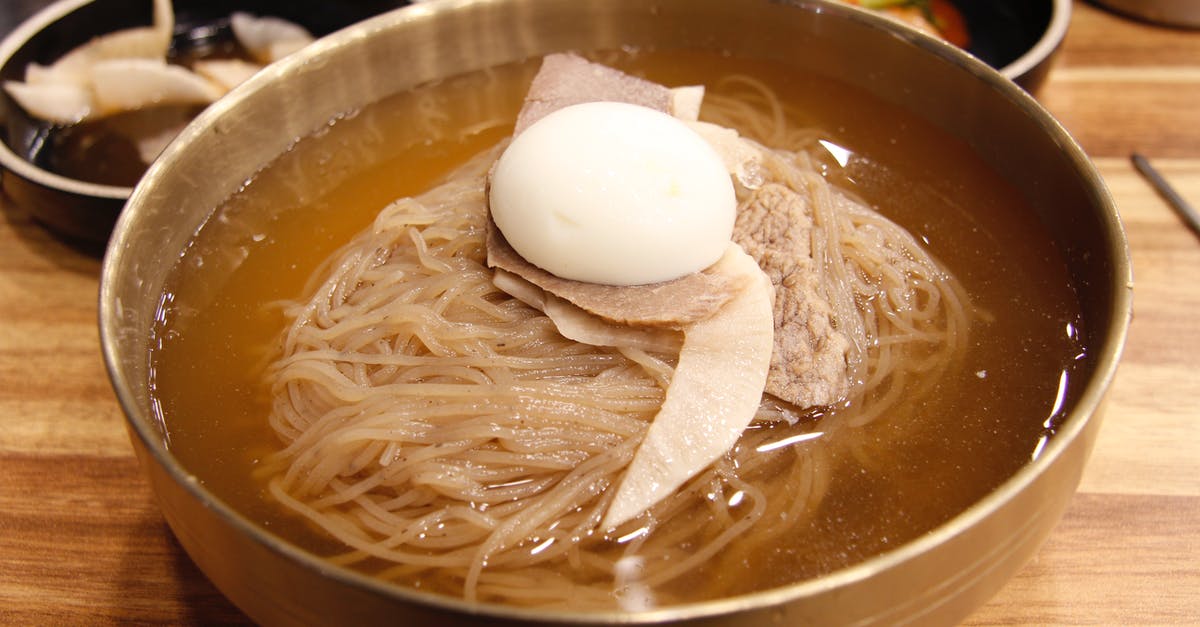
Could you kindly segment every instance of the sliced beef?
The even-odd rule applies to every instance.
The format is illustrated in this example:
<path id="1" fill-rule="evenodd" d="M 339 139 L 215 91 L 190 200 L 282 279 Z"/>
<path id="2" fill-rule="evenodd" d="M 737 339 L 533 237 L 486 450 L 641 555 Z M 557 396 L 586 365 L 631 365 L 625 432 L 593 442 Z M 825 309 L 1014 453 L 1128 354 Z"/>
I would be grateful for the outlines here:
<path id="1" fill-rule="evenodd" d="M 583 282 L 560 278 L 528 262 L 509 245 L 494 223 L 489 223 L 487 246 L 489 266 L 509 271 L 542 289 L 610 322 L 679 329 L 686 325 L 708 317 L 742 288 L 732 276 L 721 271 L 721 261 L 701 272 L 693 273 L 671 281 L 636 286 L 617 286 Z"/>
<path id="2" fill-rule="evenodd" d="M 671 112 L 673 97 L 672 90 L 666 87 L 587 60 L 577 55 L 568 53 L 546 55 L 539 71 L 532 82 L 516 124 L 513 136 L 518 135 L 535 122 L 552 112 L 570 105 L 599 101 L 620 102 L 648 107 L 665 112 Z"/>
<path id="3" fill-rule="evenodd" d="M 833 327 L 831 309 L 826 299 L 821 295 L 811 253 L 811 212 L 804 197 L 784 185 L 769 183 L 751 193 L 739 206 L 733 237 L 758 263 L 776 288 L 775 309 L 775 345 L 766 391 L 771 394 L 801 407 L 828 405 L 844 399 L 850 386 L 847 363 L 848 339 Z"/>

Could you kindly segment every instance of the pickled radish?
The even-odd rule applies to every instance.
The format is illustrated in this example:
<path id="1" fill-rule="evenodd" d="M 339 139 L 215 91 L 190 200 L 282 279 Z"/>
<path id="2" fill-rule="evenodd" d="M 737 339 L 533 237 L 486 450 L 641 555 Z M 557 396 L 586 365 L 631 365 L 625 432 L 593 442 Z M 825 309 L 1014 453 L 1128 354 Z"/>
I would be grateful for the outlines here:
<path id="1" fill-rule="evenodd" d="M 627 470 L 602 523 L 603 529 L 612 529 L 638 516 L 669 495 L 731 449 L 757 412 L 768 372 L 773 344 L 773 286 L 754 260 L 735 244 L 736 254 L 726 258 L 732 262 L 728 270 L 742 277 L 747 287 L 712 316 L 685 328 L 683 346 L 663 404 Z"/>

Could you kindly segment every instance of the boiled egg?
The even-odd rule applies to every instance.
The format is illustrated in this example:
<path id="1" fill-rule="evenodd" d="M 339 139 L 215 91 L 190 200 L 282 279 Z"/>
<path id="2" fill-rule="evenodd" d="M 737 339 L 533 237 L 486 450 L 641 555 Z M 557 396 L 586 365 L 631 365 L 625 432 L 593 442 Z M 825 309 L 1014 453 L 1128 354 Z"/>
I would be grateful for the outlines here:
<path id="1" fill-rule="evenodd" d="M 561 278 L 612 285 L 639 285 L 671 280 L 704 269 L 718 260 L 729 245 L 736 213 L 736 199 L 731 177 L 717 152 L 685 123 L 665 113 L 647 107 L 615 102 L 594 102 L 567 106 L 544 117 L 515 138 L 500 157 L 492 174 L 489 199 L 493 220 L 514 250 L 531 263 Z"/>

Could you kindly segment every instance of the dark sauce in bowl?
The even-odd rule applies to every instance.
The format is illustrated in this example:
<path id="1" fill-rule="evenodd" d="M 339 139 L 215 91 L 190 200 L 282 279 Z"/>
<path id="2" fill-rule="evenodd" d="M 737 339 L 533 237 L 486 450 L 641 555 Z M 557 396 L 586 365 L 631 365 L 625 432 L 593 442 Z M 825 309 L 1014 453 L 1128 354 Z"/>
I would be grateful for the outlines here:
<path id="1" fill-rule="evenodd" d="M 167 105 L 117 114 L 68 126 L 43 125 L 38 131 L 43 134 L 30 157 L 34 163 L 50 171 L 74 179 L 105 185 L 132 187 L 141 179 L 149 164 L 143 157 L 136 143 L 138 138 L 156 138 L 165 133 L 175 134 L 205 107 L 193 105 Z"/>

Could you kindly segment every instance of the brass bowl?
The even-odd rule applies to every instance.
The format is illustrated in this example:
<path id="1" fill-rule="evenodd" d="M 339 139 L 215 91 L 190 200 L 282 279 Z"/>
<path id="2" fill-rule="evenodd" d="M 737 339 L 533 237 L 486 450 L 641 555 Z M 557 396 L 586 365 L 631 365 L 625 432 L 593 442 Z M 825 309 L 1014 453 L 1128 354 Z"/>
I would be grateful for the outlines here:
<path id="1" fill-rule="evenodd" d="M 1114 203 L 1085 153 L 1031 96 L 991 68 L 950 45 L 891 26 L 881 18 L 820 1 L 634 0 L 448 0 L 410 6 L 351 27 L 268 69 L 204 112 L 161 157 L 135 190 L 117 224 L 102 269 L 100 323 L 104 356 L 137 453 L 169 524 L 193 560 L 222 591 L 254 620 L 268 624 L 375 624 L 500 625 L 525 623 L 587 625 L 638 624 L 746 625 L 954 623 L 989 598 L 1030 558 L 1061 516 L 1076 487 L 1100 424 L 1100 411 L 1122 348 L 1131 312 L 1131 279 L 1127 245 Z M 390 585 L 333 565 L 257 527 L 210 492 L 172 456 L 151 405 L 148 384 L 148 342 L 164 280 L 192 236 L 208 215 L 262 166 L 342 112 L 427 81 L 560 50 L 621 47 L 701 48 L 765 58 L 838 78 L 927 119 L 966 142 L 1030 201 L 1060 246 L 1079 295 L 1097 363 L 1057 435 L 1037 458 L 970 509 L 916 540 L 850 568 L 766 592 L 639 613 L 542 611 L 470 603 Z"/>

